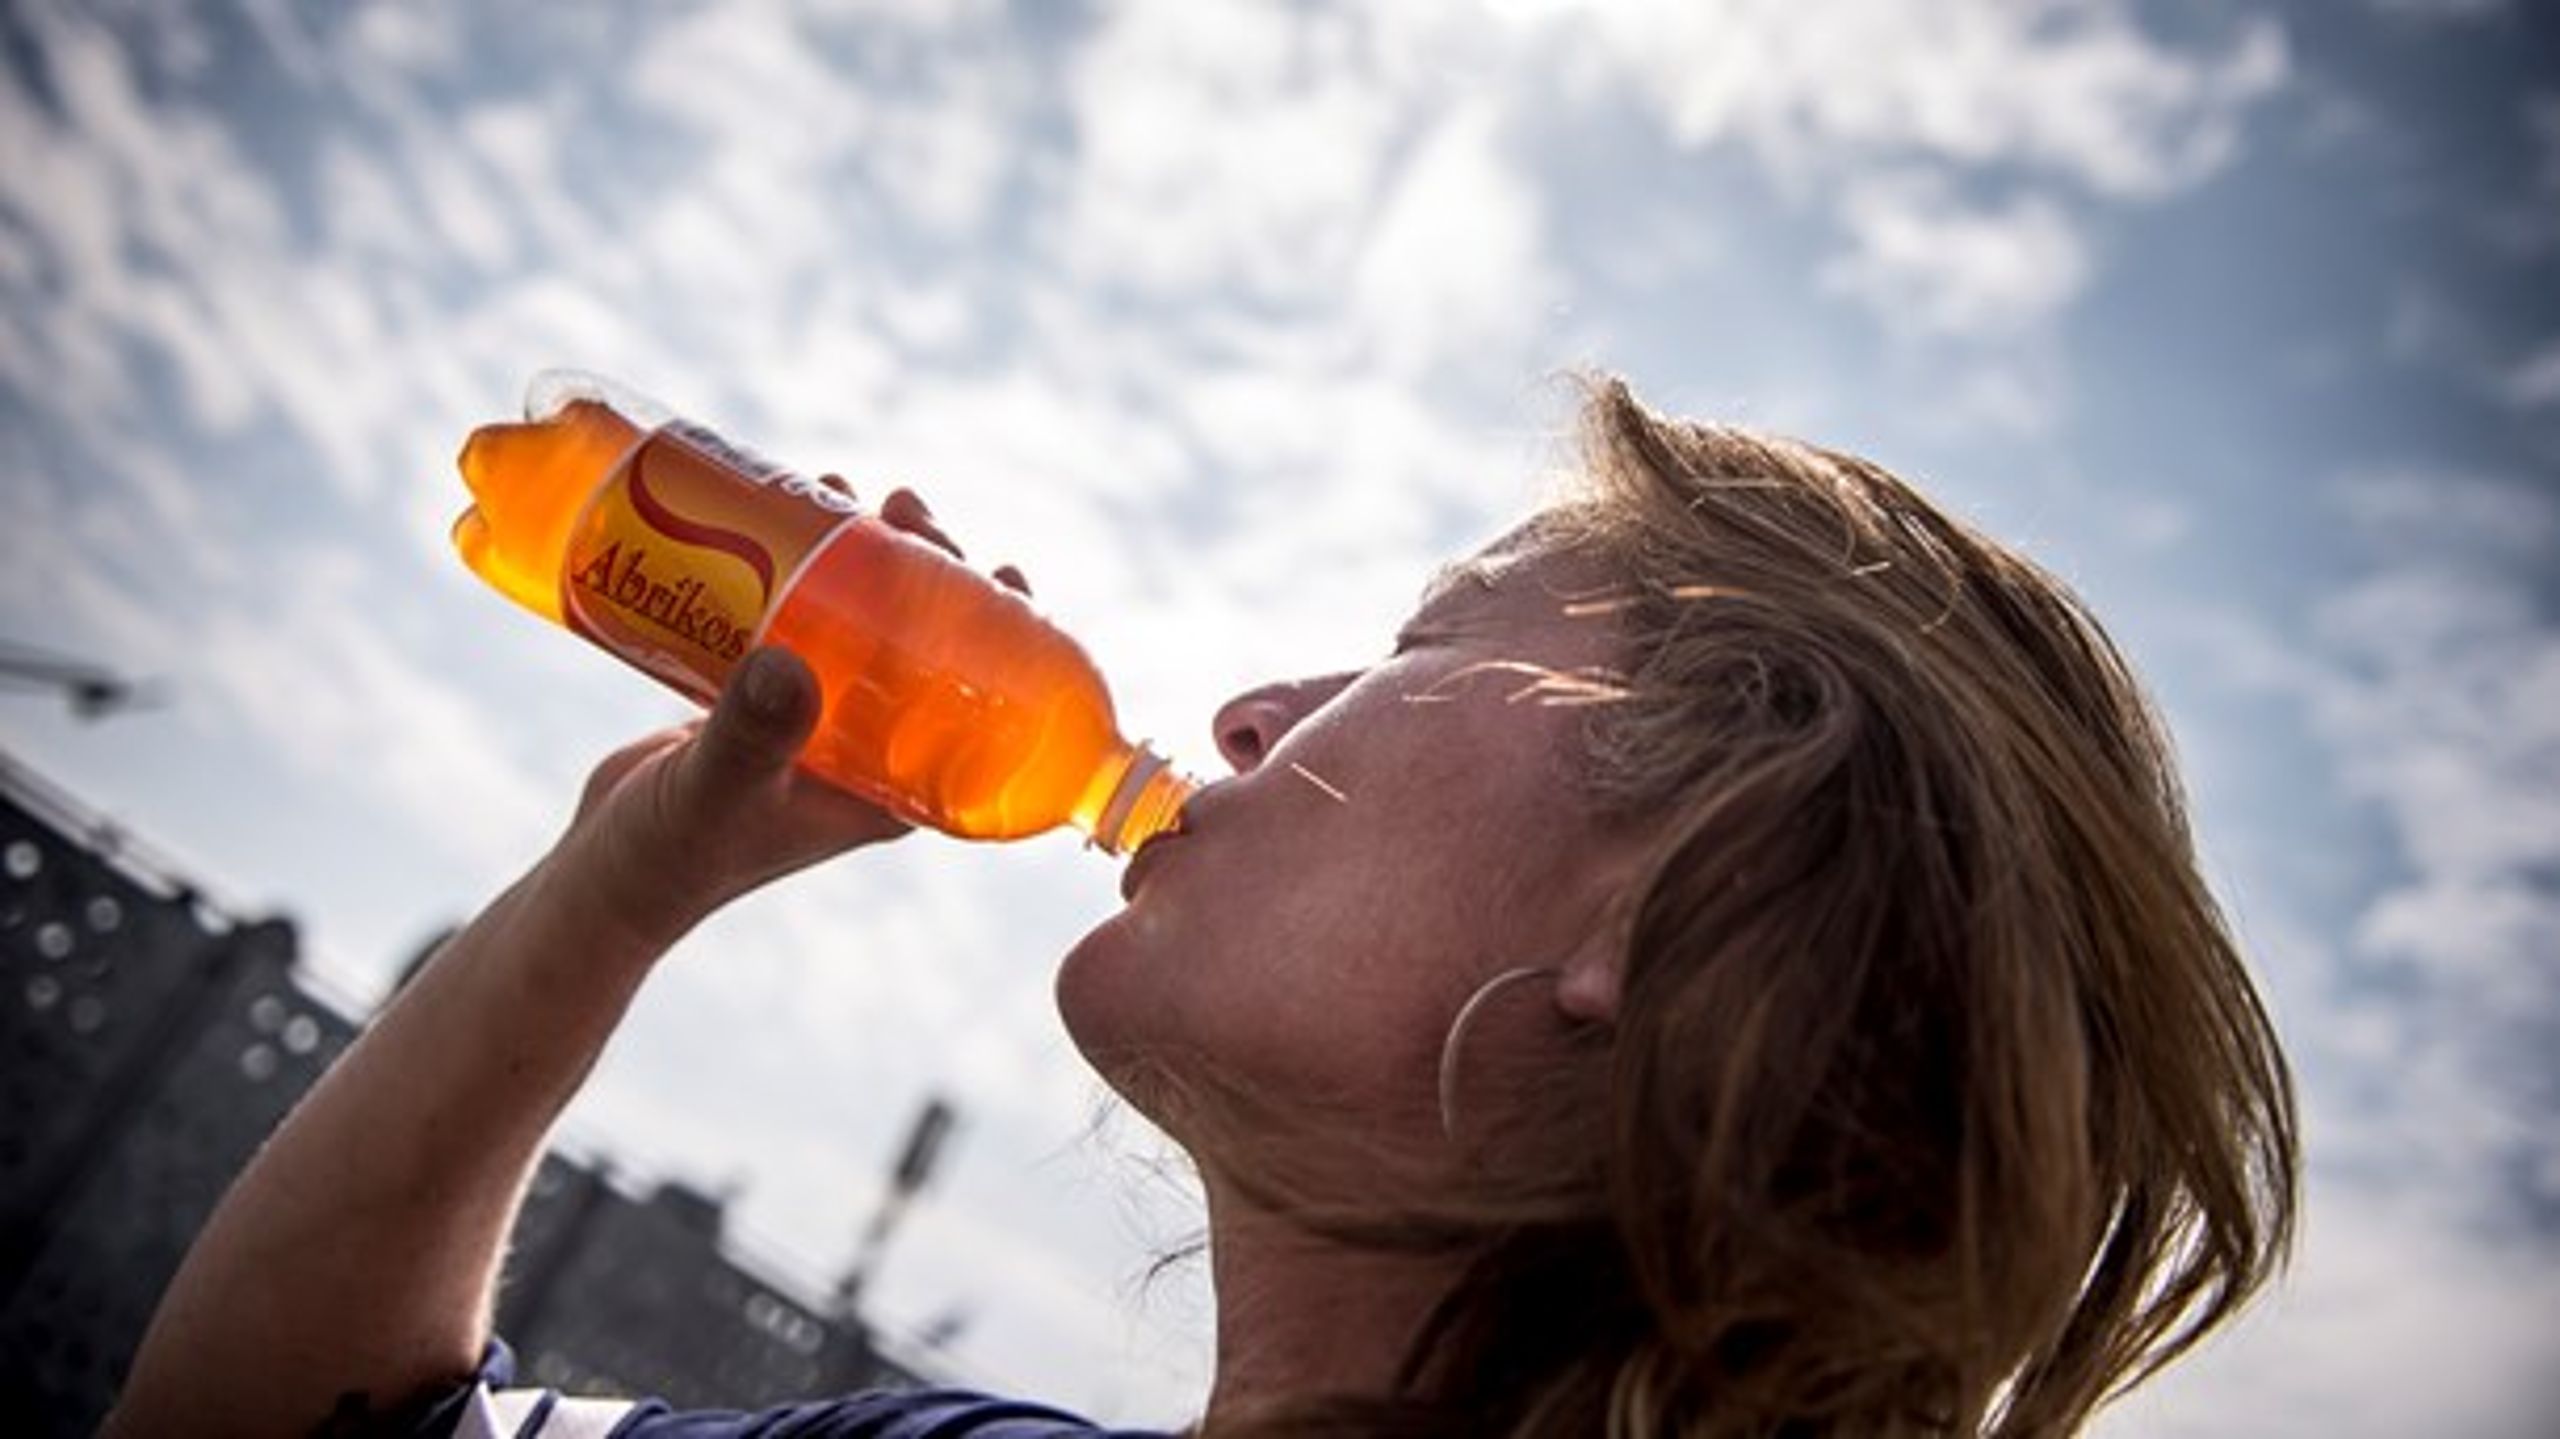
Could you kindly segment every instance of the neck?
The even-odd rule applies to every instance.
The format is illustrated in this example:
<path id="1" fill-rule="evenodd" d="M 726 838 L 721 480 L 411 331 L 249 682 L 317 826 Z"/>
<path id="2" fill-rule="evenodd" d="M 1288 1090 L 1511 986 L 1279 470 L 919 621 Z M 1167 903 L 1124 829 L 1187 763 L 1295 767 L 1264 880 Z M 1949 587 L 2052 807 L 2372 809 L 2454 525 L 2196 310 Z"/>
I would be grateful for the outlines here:
<path id="1" fill-rule="evenodd" d="M 1457 1267 L 1448 1257 L 1366 1249 L 1310 1232 L 1211 1182 L 1208 1196 L 1217 1321 L 1216 1372 L 1205 1423 L 1212 1433 L 1221 1421 L 1245 1418 L 1287 1402 L 1323 1397 L 1387 1397 L 1419 1327 L 1456 1277 Z"/>

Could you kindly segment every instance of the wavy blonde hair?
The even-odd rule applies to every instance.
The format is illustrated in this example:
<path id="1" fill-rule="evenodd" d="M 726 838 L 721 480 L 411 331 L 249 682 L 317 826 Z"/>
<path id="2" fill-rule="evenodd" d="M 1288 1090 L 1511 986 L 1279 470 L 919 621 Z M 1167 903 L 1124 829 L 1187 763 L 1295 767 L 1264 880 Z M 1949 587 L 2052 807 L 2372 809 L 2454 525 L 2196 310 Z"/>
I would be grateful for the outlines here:
<path id="1" fill-rule="evenodd" d="M 1655 847 L 1628 925 L 1623 997 L 1615 1021 L 1576 1037 L 1573 1059 L 1518 1086 L 1534 1106 L 1479 1156 L 1479 1186 L 1384 1220 L 1313 1220 L 1369 1241 L 1462 1253 L 1465 1270 L 1412 1348 L 1399 1398 L 1315 1405 L 1250 1427 L 1281 1432 L 1543 1436 L 2041 1435 L 2067 1432 L 2231 1316 L 2280 1264 L 2293 1228 L 2298 1159 L 2292 1086 L 2277 1038 L 2197 866 L 2168 740 L 2126 664 L 2068 587 L 1865 460 L 1810 445 L 1651 414 L 1617 380 L 1587 387 L 1580 478 L 1540 524 L 1545 543 L 1592 547 L 1624 581 L 1602 604 L 1625 639 L 1616 698 L 1591 710 L 1588 799 L 1609 822 L 1646 826 Z"/>

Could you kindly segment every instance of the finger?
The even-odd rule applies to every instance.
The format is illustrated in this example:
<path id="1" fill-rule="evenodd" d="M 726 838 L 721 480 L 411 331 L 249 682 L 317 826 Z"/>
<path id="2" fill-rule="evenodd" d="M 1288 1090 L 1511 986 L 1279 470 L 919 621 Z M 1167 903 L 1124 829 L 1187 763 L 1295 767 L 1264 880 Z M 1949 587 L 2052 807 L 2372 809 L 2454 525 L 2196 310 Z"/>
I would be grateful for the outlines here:
<path id="1" fill-rule="evenodd" d="M 684 726 L 662 730 L 628 744 L 599 761 L 589 774 L 573 812 L 573 819 L 583 819 L 610 794 L 637 768 L 689 739 L 701 722 L 697 720 Z"/>
<path id="2" fill-rule="evenodd" d="M 937 524 L 925 502 L 910 489 L 901 487 L 892 491 L 883 501 L 879 511 L 880 518 L 891 526 L 934 544 L 956 559 L 965 559 L 962 549 Z"/>
<path id="3" fill-rule="evenodd" d="M 815 725 L 820 705 L 818 686 L 808 667 L 787 649 L 768 645 L 749 654 L 740 664 L 718 698 L 687 757 L 690 783 L 698 798 L 713 803 L 785 772 Z"/>
<path id="4" fill-rule="evenodd" d="M 996 582 L 1025 596 L 1031 595 L 1031 588 L 1026 577 L 1018 567 L 1009 564 L 999 566 L 992 571 L 992 577 Z"/>

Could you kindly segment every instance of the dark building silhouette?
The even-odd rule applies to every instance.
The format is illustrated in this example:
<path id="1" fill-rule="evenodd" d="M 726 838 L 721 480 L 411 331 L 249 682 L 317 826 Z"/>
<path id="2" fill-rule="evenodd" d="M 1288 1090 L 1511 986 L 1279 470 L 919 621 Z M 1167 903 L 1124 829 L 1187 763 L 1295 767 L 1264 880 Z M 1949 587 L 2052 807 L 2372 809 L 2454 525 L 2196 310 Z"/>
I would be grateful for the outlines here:
<path id="1" fill-rule="evenodd" d="M 722 1201 L 672 1181 L 637 1199 L 618 1188 L 606 1166 L 584 1164 L 554 1151 L 540 1165 L 515 1234 L 497 1325 L 517 1353 L 519 1382 L 583 1394 L 661 1395 L 681 1407 L 746 1406 L 861 1388 L 913 1385 L 919 1376 L 875 1351 L 869 1329 L 854 1315 L 830 1315 L 738 1262 L 722 1248 Z"/>
<path id="2" fill-rule="evenodd" d="M 362 1026 L 299 979 L 295 930 L 280 919 L 242 921 L 209 902 L 167 863 L 0 754 L 0 1434 L 35 1436 L 88 1434 L 111 1403 L 154 1306 L 192 1237 L 255 1148 Z M 617 1185 L 607 1165 L 553 1153 L 543 1159 L 515 1233 L 497 1317 L 523 1381 L 589 1393 L 660 1394 L 680 1406 L 752 1407 L 844 1388 L 915 1383 L 913 1373 L 881 1356 L 858 1314 L 794 1297 L 794 1284 L 743 1265 L 723 1244 L 721 1201 L 675 1182 L 638 1196 Z"/>

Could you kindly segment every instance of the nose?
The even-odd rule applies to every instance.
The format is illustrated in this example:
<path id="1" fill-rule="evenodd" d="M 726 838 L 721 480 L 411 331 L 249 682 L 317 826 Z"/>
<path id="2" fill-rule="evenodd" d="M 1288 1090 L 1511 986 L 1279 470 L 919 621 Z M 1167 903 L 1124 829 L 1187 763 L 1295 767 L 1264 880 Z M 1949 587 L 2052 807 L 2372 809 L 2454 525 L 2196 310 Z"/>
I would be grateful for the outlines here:
<path id="1" fill-rule="evenodd" d="M 1257 768 L 1296 725 L 1346 687 L 1354 676 L 1347 672 L 1322 677 L 1267 684 L 1237 695 L 1219 708 L 1212 720 L 1215 739 L 1221 755 L 1239 775 Z"/>

